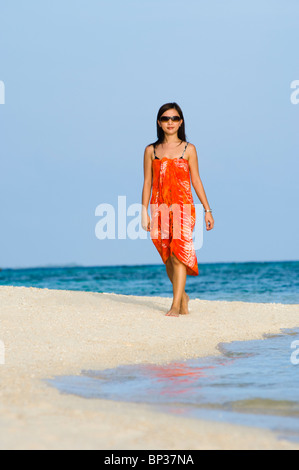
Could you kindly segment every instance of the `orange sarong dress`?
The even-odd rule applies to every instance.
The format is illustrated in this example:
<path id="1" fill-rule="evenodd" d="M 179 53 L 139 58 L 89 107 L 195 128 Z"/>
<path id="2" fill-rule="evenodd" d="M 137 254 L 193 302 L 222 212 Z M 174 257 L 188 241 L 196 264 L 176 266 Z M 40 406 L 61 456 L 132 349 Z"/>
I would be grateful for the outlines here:
<path id="1" fill-rule="evenodd" d="M 155 158 L 152 163 L 153 167 L 153 171 L 152 194 L 150 202 L 151 222 L 151 238 L 165 265 L 167 260 L 173 253 L 186 267 L 186 274 L 196 276 L 199 274 L 197 259 L 192 237 L 192 233 L 195 225 L 196 216 L 194 203 L 191 188 L 189 165 L 188 160 L 184 159 L 184 154 L 188 144 L 188 141 L 182 156 L 177 158 L 170 158 L 164 157 L 160 159 L 155 154 Z"/>

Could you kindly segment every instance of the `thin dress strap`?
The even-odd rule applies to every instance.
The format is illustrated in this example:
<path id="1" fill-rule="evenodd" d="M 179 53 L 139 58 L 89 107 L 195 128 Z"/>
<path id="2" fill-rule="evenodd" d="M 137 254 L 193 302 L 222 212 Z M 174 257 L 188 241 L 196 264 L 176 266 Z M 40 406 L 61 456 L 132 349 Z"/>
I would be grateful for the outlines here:
<path id="1" fill-rule="evenodd" d="M 182 155 L 183 156 L 179 157 L 183 159 L 185 152 L 189 143 L 190 142 L 187 142 Z"/>

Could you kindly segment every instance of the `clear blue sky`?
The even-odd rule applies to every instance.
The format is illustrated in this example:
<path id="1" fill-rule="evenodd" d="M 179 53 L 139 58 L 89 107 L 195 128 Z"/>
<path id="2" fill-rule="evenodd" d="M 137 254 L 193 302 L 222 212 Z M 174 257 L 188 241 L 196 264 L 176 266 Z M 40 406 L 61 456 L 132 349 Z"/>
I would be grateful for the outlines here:
<path id="1" fill-rule="evenodd" d="M 143 155 L 145 146 L 156 139 L 155 119 L 160 105 L 175 100 L 184 111 L 187 137 L 197 148 L 200 173 L 215 220 L 215 228 L 210 232 L 204 231 L 203 247 L 197 251 L 198 262 L 299 260 L 298 236 L 299 106 L 291 103 L 291 82 L 299 79 L 298 44 L 299 4 L 297 0 L 209 0 L 58 0 L 1 1 L 0 31 L 0 79 L 5 85 L 5 104 L 0 106 L 0 202 L 0 267 L 22 267 L 72 264 L 87 265 L 145 264 L 162 262 L 148 234 L 147 240 L 98 240 L 95 235 L 95 208 L 103 202 L 117 206 L 118 195 L 126 196 L 128 205 L 141 202 L 143 179 Z M 193 189 L 194 201 L 199 202 Z"/>

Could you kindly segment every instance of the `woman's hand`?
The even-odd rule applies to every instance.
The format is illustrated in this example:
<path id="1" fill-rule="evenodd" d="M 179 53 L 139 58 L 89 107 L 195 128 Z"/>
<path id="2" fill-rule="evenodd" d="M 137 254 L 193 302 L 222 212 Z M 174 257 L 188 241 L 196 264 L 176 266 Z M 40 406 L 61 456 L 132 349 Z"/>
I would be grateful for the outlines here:
<path id="1" fill-rule="evenodd" d="M 149 216 L 148 213 L 142 213 L 142 228 L 147 231 L 149 231 L 151 230 L 150 225 L 151 221 Z"/>
<path id="2" fill-rule="evenodd" d="M 206 212 L 205 215 L 206 229 L 209 230 L 213 229 L 214 225 L 214 220 L 212 215 L 211 212 Z"/>

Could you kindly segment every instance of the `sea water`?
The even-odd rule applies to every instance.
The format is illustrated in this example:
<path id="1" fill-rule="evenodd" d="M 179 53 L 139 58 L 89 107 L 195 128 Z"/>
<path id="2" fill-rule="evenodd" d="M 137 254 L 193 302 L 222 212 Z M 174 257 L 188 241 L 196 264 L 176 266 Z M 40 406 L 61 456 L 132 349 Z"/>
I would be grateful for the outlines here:
<path id="1" fill-rule="evenodd" d="M 278 437 L 299 442 L 299 330 L 287 330 L 280 334 L 266 337 L 265 339 L 219 345 L 221 355 L 174 362 L 162 365 L 152 364 L 125 365 L 112 369 L 97 371 L 82 371 L 81 375 L 56 377 L 46 382 L 65 394 L 72 394 L 89 399 L 104 399 L 148 404 L 157 410 L 187 417 L 219 421 L 267 429 L 277 433 Z"/>
<path id="2" fill-rule="evenodd" d="M 191 299 L 217 300 L 255 302 L 263 302 L 291 304 L 299 304 L 299 261 L 286 261 L 282 262 L 249 262 L 227 263 L 199 263 L 199 276 L 187 276 L 186 291 Z M 162 263 L 158 265 L 124 266 L 64 267 L 53 267 L 18 269 L 0 269 L 0 285 L 6 285 L 69 290 L 75 290 L 112 293 L 130 295 L 172 297 L 172 286 L 166 274 L 165 267 Z"/>
<path id="3" fill-rule="evenodd" d="M 58 377 L 48 382 L 64 393 L 77 394 L 86 398 L 104 398 L 146 403 L 158 409 L 186 416 L 203 418 L 261 427 L 274 430 L 280 435 L 297 440 L 299 435 L 299 366 L 290 360 L 295 351 L 290 348 L 299 338 L 299 331 L 294 331 L 257 341 L 239 342 L 221 345 L 222 354 L 216 357 L 201 358 L 159 366 L 152 364 L 128 365 L 105 371 L 83 371 L 79 377 Z M 188 276 L 186 290 L 191 299 L 217 300 L 295 304 L 299 304 L 299 261 L 285 261 L 281 262 L 215 263 L 199 264 L 199 276 Z M 0 269 L 0 285 L 113 293 L 129 295 L 172 297 L 172 288 L 163 264 L 141 266 L 107 266 L 81 267 L 75 266 L 20 269 Z"/>

